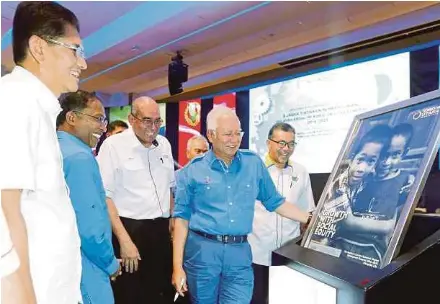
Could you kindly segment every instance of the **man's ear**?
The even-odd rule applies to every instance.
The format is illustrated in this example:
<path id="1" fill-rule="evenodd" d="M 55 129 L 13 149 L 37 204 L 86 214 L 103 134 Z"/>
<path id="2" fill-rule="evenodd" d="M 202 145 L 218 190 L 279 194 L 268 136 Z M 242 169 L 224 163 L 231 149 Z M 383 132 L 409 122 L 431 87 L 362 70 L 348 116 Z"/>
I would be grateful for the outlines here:
<path id="1" fill-rule="evenodd" d="M 35 35 L 33 35 L 29 38 L 28 45 L 28 51 L 29 53 L 34 59 L 36 61 L 39 63 L 43 62 L 45 58 L 45 53 L 47 46 L 47 42 L 45 41 L 41 38 Z"/>
<path id="2" fill-rule="evenodd" d="M 207 130 L 207 137 L 210 143 L 212 144 L 213 140 L 213 139 L 215 136 L 215 134 L 213 130 Z"/>
<path id="3" fill-rule="evenodd" d="M 76 115 L 71 111 L 70 111 L 66 113 L 66 123 L 70 125 L 74 125 L 76 120 Z"/>

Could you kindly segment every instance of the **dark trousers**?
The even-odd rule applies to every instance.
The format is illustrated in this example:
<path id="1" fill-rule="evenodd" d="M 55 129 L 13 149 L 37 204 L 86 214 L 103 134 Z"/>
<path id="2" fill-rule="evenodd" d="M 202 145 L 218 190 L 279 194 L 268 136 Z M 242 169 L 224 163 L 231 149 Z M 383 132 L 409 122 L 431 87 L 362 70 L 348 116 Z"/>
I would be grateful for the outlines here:
<path id="1" fill-rule="evenodd" d="M 254 264 L 253 262 L 252 266 L 254 273 L 254 286 L 252 299 L 251 304 L 268 304 L 269 284 L 269 266 Z"/>
<path id="2" fill-rule="evenodd" d="M 169 230 L 169 219 L 162 218 L 151 220 L 135 220 L 121 217 L 122 223 L 139 251 L 141 258 L 138 271 L 131 274 L 124 271 L 122 275 L 118 277 L 112 285 L 116 304 L 166 304 L 173 303 L 174 289 L 171 284 L 172 268 L 172 245 Z M 115 236 L 113 236 L 113 244 L 116 256 L 120 259 L 120 246 Z"/>

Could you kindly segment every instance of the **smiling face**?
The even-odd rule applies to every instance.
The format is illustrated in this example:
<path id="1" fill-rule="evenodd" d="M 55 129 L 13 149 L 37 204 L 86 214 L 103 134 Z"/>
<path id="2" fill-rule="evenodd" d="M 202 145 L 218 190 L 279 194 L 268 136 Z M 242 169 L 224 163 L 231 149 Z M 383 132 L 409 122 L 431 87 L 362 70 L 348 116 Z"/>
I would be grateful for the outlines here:
<path id="1" fill-rule="evenodd" d="M 157 103 L 152 99 L 148 97 L 140 97 L 134 101 L 132 107 L 132 112 L 128 115 L 129 122 L 135 134 L 140 142 L 146 146 L 150 146 L 156 138 L 159 132 L 162 122 L 159 107 Z"/>
<path id="2" fill-rule="evenodd" d="M 279 166 L 284 167 L 293 153 L 294 151 L 294 145 L 291 144 L 295 142 L 295 136 L 294 132 L 287 132 L 280 129 L 275 129 L 271 138 L 267 140 L 268 152 L 271 159 Z M 286 143 L 282 144 L 279 143 Z"/>
<path id="3" fill-rule="evenodd" d="M 216 130 L 209 130 L 208 135 L 208 139 L 212 144 L 213 150 L 216 156 L 226 161 L 229 161 L 233 159 L 240 146 L 242 138 L 242 132 L 240 122 L 237 116 L 233 115 L 221 115 L 217 120 L 217 126 Z"/>
<path id="4" fill-rule="evenodd" d="M 40 64 L 40 69 L 43 75 L 43 78 L 47 80 L 49 86 L 55 94 L 58 94 L 77 91 L 79 86 L 79 80 L 82 70 L 86 69 L 87 65 L 85 59 L 78 55 L 81 52 L 76 52 L 73 48 L 79 47 L 82 43 L 78 32 L 75 27 L 66 24 L 65 31 L 65 35 L 55 39 L 42 38 L 45 42 L 44 55 Z"/>
<path id="5" fill-rule="evenodd" d="M 73 113 L 76 117 L 73 127 L 76 138 L 77 137 L 92 148 L 96 147 L 97 144 L 100 138 L 106 131 L 105 110 L 101 103 L 98 99 L 93 99 L 87 103 L 87 107 L 79 111 Z"/>

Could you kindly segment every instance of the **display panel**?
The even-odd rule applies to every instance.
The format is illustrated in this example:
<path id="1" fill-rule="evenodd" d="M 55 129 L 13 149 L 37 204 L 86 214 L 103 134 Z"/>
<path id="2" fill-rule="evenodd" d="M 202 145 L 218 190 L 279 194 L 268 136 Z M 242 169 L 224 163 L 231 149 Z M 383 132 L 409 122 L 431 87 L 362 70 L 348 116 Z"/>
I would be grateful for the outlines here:
<path id="1" fill-rule="evenodd" d="M 387 265 L 398 251 L 410 219 L 438 149 L 440 124 L 439 114 L 440 110 L 440 91 L 435 91 L 403 102 L 360 115 L 355 120 L 347 137 L 319 202 L 316 213 L 306 234 L 304 246 L 336 257 L 342 258 L 374 268 L 381 268 Z"/>
<path id="2" fill-rule="evenodd" d="M 250 126 L 249 147 L 262 156 L 266 153 L 266 140 L 270 128 L 276 121 L 289 122 L 296 130 L 296 139 L 298 143 L 293 156 L 295 160 L 305 166 L 310 173 L 326 173 L 330 172 L 352 121 L 356 115 L 382 106 L 410 98 L 409 52 L 395 55 L 335 69 L 261 87 L 250 90 Z"/>

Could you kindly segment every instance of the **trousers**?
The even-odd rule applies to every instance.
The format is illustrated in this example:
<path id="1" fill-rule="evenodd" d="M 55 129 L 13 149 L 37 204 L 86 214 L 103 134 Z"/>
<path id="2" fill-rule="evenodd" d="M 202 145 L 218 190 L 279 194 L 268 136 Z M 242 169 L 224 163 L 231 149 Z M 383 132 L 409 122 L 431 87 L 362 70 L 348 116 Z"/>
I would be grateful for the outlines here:
<path id="1" fill-rule="evenodd" d="M 138 271 L 131 274 L 124 271 L 112 284 L 116 304 L 168 304 L 173 303 L 174 289 L 171 283 L 172 269 L 172 245 L 169 230 L 169 219 L 163 218 L 148 220 L 137 220 L 121 217 L 122 223 L 139 251 L 141 258 Z M 115 255 L 120 259 L 120 246 L 115 236 L 113 236 L 113 244 L 115 251 Z"/>
<path id="2" fill-rule="evenodd" d="M 184 253 L 184 267 L 187 277 L 187 282 L 190 294 L 192 304 L 249 304 L 252 297 L 253 284 L 252 255 L 249 243 L 227 244 L 214 240 L 210 240 L 191 231 L 189 231 Z"/>

